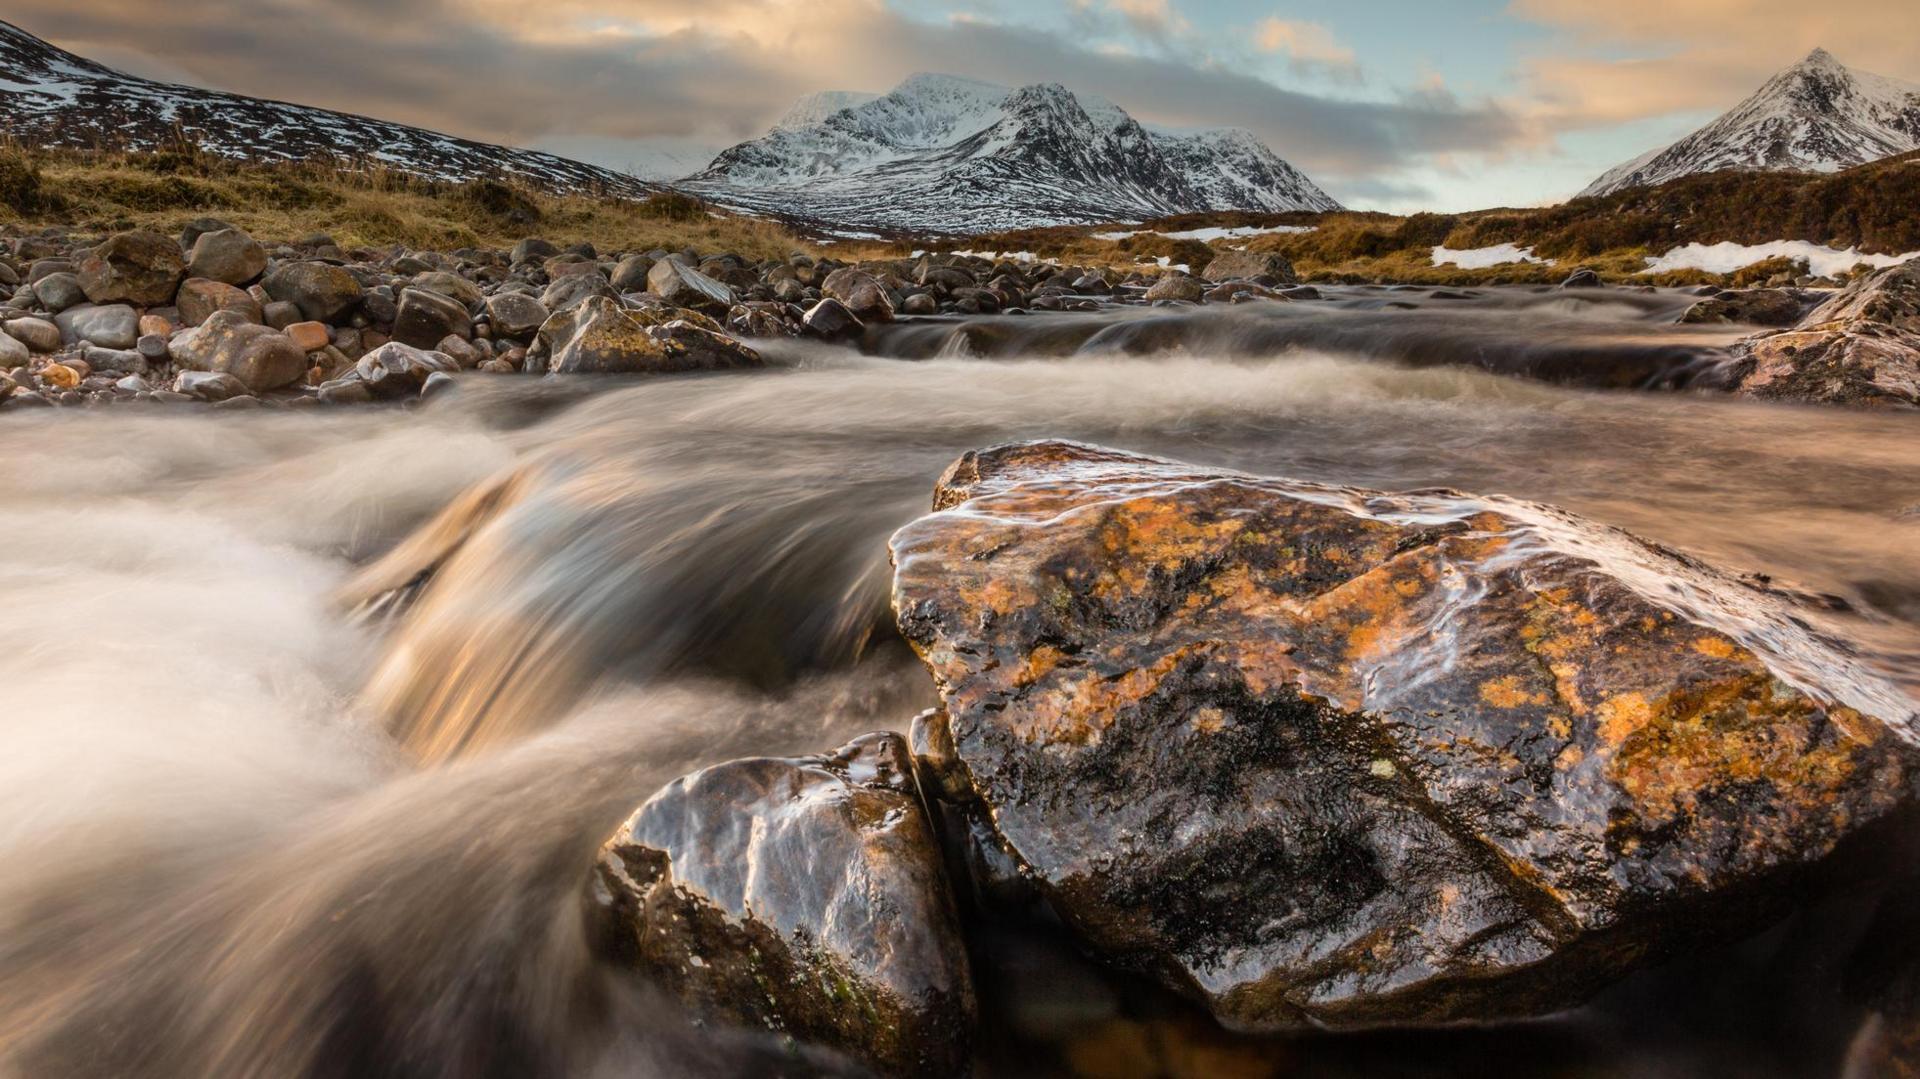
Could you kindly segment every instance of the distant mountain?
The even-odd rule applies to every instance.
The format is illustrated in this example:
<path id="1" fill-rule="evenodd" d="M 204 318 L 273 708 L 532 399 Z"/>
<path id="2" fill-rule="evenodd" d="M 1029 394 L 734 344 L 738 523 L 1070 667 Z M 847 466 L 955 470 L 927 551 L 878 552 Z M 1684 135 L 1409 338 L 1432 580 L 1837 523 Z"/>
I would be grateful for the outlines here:
<path id="1" fill-rule="evenodd" d="M 947 75 L 918 74 L 878 98 L 844 94 L 814 95 L 800 102 L 769 134 L 723 151 L 708 169 L 675 185 L 721 203 L 755 211 L 782 213 L 844 228 L 969 233 L 1056 224 L 1133 220 L 1211 210 L 1338 210 L 1339 204 L 1248 132 L 1230 129 L 1184 132 L 1148 129 L 1112 103 L 1047 83 L 1014 89 Z"/>
<path id="2" fill-rule="evenodd" d="M 120 73 L 60 49 L 5 22 L 0 22 L 0 133 L 45 146 L 149 151 L 175 145 L 182 133 L 206 151 L 235 158 L 297 160 L 324 157 L 361 159 L 430 178 L 458 181 L 487 177 L 511 178 L 556 191 L 643 196 L 658 189 L 629 175 L 553 155 L 472 141 L 409 126 L 321 109 L 148 80 Z"/>
<path id="3" fill-rule="evenodd" d="M 1664 183 L 1682 176 L 1727 169 L 1789 170 L 1831 172 L 1920 148 L 1920 86 L 1846 67 L 1823 49 L 1815 49 L 1807 58 L 1773 76 L 1758 92 L 1702 129 L 1665 148 L 1655 150 L 1606 172 L 1580 194 L 1595 197 L 1630 188 Z"/>

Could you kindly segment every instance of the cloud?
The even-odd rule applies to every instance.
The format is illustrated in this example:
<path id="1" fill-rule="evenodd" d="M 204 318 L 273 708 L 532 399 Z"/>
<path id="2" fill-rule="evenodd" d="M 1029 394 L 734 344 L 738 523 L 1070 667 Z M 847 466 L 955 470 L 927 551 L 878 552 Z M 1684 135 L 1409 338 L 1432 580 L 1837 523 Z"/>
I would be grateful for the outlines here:
<path id="1" fill-rule="evenodd" d="M 392 119 L 475 138 L 514 144 L 604 146 L 661 135 L 734 141 L 760 134 L 799 95 L 826 88 L 884 90 L 916 70 L 945 71 L 1006 84 L 1057 82 L 1109 98 L 1145 121 L 1171 126 L 1244 126 L 1335 192 L 1350 178 L 1375 180 L 1436 155 L 1498 154 L 1538 143 L 1538 133 L 1509 108 L 1432 91 L 1358 102 L 1294 91 L 1174 49 L 1114 56 L 1082 38 L 977 18 L 933 22 L 909 18 L 879 0 L 554 0 L 314 0 L 262 4 L 254 0 L 200 0 L 155 19 L 150 0 L 12 0 L 7 18 L 78 52 L 152 57 L 154 66 L 199 84 Z M 1128 1 L 1139 27 L 1179 30 L 1178 11 L 1165 4 Z"/>
<path id="2" fill-rule="evenodd" d="M 1721 111 L 1750 95 L 1769 75 L 1803 58 L 1814 46 L 1823 46 L 1855 68 L 1920 82 L 1920 9 L 1910 0 L 1734 0 L 1613 0 L 1605 4 L 1568 0 L 1511 0 L 1510 13 L 1560 31 L 1521 66 L 1531 114 L 1559 130 L 1608 125 L 1690 111 Z"/>
<path id="3" fill-rule="evenodd" d="M 1329 29 L 1321 23 L 1268 17 L 1256 25 L 1254 37 L 1255 45 L 1262 52 L 1286 56 L 1294 70 L 1305 73 L 1316 72 L 1351 81 L 1360 81 L 1361 70 L 1353 50 L 1339 43 Z"/>

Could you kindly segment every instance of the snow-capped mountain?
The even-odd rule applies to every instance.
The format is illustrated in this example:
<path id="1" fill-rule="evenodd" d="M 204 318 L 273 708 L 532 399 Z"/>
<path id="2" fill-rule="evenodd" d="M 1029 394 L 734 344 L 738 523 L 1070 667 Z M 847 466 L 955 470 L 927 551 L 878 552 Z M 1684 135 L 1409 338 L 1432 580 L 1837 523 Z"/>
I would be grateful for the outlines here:
<path id="1" fill-rule="evenodd" d="M 33 145 L 147 151 L 176 145 L 182 133 L 205 150 L 225 156 L 263 160 L 335 158 L 373 162 L 428 178 L 459 181 L 485 177 L 514 178 L 556 191 L 590 191 L 641 197 L 657 189 L 631 176 L 555 155 L 471 141 L 414 127 L 321 109 L 148 80 L 120 73 L 60 49 L 5 22 L 0 22 L 0 132 Z"/>
<path id="2" fill-rule="evenodd" d="M 1920 85 L 1847 68 L 1823 49 L 1815 49 L 1807 58 L 1773 76 L 1756 94 L 1698 131 L 1665 148 L 1655 150 L 1606 172 L 1580 194 L 1596 196 L 1639 186 L 1659 184 L 1687 175 L 1733 168 L 1830 172 L 1920 148 Z"/>
<path id="3" fill-rule="evenodd" d="M 1111 102 L 1074 93 L 1055 83 L 1014 89 L 948 75 L 918 74 L 881 96 L 815 95 L 803 100 L 772 132 L 722 152 L 707 170 L 676 185 L 724 204 L 800 217 L 843 227 L 966 233 L 1054 224 L 1136 220 L 1178 213 L 1234 209 L 1270 211 L 1338 209 L 1337 203 L 1250 133 L 1231 129 L 1185 132 L 1148 129 Z"/>

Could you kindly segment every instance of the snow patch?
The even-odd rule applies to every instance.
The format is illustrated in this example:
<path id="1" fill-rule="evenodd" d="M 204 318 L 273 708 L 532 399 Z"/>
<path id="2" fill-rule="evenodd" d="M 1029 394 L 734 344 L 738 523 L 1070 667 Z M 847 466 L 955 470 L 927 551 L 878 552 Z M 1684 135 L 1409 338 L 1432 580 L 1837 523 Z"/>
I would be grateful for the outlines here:
<path id="1" fill-rule="evenodd" d="M 1811 272 L 1818 276 L 1833 277 L 1846 272 L 1862 262 L 1878 268 L 1899 264 L 1920 256 L 1920 251 L 1894 255 L 1864 254 L 1853 248 L 1841 250 L 1804 241 L 1775 241 L 1769 243 L 1750 245 L 1726 242 L 1709 245 L 1693 243 L 1672 249 L 1662 256 L 1647 258 L 1647 267 L 1640 273 L 1649 274 L 1673 270 L 1694 269 L 1714 273 L 1729 273 L 1777 257 L 1807 261 Z"/>
<path id="2" fill-rule="evenodd" d="M 1315 232 L 1318 226 L 1279 225 L 1275 226 L 1211 227 L 1189 230 L 1159 233 L 1169 239 L 1210 241 L 1276 234 L 1297 234 Z M 1094 237 L 1101 240 L 1116 241 L 1143 234 L 1155 234 L 1155 229 L 1093 233 Z"/>
<path id="3" fill-rule="evenodd" d="M 1555 264 L 1555 260 L 1536 257 L 1530 247 L 1521 247 L 1511 243 L 1472 249 L 1450 249 L 1443 245 L 1432 248 L 1431 264 L 1436 267 L 1451 264 L 1463 269 L 1481 269 L 1501 265 L 1520 263 L 1532 263 L 1551 266 Z"/>

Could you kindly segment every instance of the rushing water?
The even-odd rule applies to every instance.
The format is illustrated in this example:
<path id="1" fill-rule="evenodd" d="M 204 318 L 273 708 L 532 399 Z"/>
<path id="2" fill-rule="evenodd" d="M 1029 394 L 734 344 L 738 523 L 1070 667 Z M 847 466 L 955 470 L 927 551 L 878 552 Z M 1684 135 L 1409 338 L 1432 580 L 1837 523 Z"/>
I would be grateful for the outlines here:
<path id="1" fill-rule="evenodd" d="M 1912 417 L 1752 404 L 1710 395 L 1594 392 L 1408 361 L 1422 334 L 1501 357 L 1656 353 L 1707 366 L 1729 330 L 1663 329 L 1676 298 L 1429 300 L 1410 326 L 1362 291 L 1342 300 L 1349 320 L 1237 309 L 1148 345 L 1130 329 L 1165 316 L 1122 313 L 1082 336 L 1083 318 L 985 320 L 954 341 L 953 326 L 899 328 L 876 346 L 918 362 L 793 343 L 769 345 L 773 372 L 606 382 L 473 378 L 427 408 L 259 414 L 66 410 L 0 416 L 0 533 L 12 544 L 0 581 L 0 1075 L 603 1075 L 751 1071 L 771 1048 L 744 1034 L 693 1034 L 641 989 L 594 966 L 581 937 L 576 891 L 597 842 L 666 778 L 729 756 L 819 750 L 868 729 L 902 729 L 932 689 L 888 629 L 884 537 L 925 507 L 933 479 L 959 451 L 1009 439 L 1064 436 L 1271 474 L 1392 489 L 1444 486 L 1552 502 L 1738 571 L 1765 573 L 1878 676 L 1920 699 L 1920 432 Z M 1757 942 L 1633 980 L 1570 1017 L 1496 1030 L 1249 1042 L 1230 1040 L 1148 989 L 1103 978 L 1049 940 L 983 933 L 984 1071 L 1009 1074 L 1139 1057 L 1138 1041 L 1355 1074 L 1417 1061 L 1435 1070 L 1833 1072 L 1862 1013 L 1839 989 L 1836 958 L 1872 919 L 1872 900 L 1847 893 Z M 1307 341 L 1243 328 L 1285 317 L 1315 324 Z M 464 493 L 473 506 L 415 534 Z"/>

